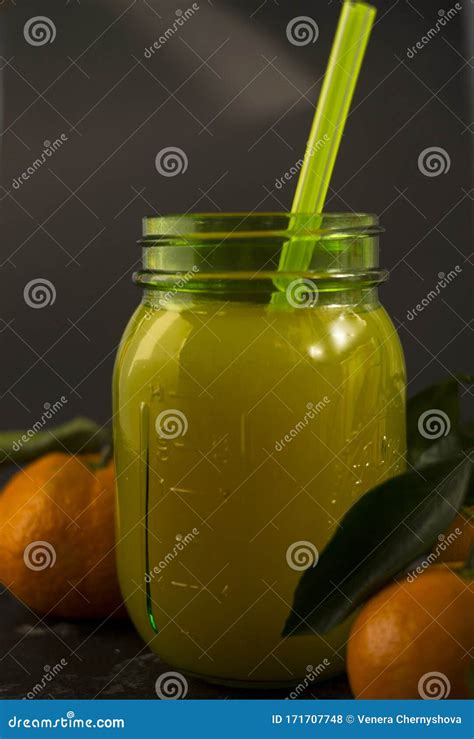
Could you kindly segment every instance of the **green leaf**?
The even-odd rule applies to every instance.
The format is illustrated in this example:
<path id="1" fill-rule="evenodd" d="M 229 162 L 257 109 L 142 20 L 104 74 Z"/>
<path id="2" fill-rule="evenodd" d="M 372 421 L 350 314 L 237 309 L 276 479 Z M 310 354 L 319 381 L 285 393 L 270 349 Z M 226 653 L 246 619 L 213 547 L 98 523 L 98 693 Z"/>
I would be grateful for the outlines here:
<path id="1" fill-rule="evenodd" d="M 471 376 L 463 375 L 456 378 L 451 378 L 427 388 L 408 400 L 407 407 L 407 432 L 408 462 L 414 466 L 420 468 L 449 457 L 459 452 L 472 442 L 461 426 L 461 419 L 459 398 L 461 383 L 471 384 L 473 380 Z"/>
<path id="2" fill-rule="evenodd" d="M 316 566 L 305 571 L 296 589 L 293 606 L 282 635 L 317 633 L 325 633 L 348 617 L 359 605 L 411 562 L 429 551 L 440 533 L 448 528 L 465 499 L 471 474 L 471 462 L 462 456 L 430 466 L 420 471 L 411 471 L 387 481 L 365 494 L 346 514 L 334 536 L 322 553 Z"/>
<path id="3" fill-rule="evenodd" d="M 25 464 L 45 454 L 55 451 L 77 454 L 95 453 L 101 451 L 106 443 L 109 443 L 109 433 L 106 429 L 102 429 L 93 421 L 86 418 L 78 417 L 59 426 L 33 432 L 34 429 L 0 432 L 0 464 Z"/>

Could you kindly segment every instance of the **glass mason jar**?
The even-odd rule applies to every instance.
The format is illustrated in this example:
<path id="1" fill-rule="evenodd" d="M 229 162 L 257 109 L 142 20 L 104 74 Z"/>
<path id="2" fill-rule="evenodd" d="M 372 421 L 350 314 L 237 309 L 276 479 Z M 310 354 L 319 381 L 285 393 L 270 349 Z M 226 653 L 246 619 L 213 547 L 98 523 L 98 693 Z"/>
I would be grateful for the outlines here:
<path id="1" fill-rule="evenodd" d="M 370 488 L 404 469 L 405 439 L 405 368 L 396 329 L 378 300 L 377 287 L 388 275 L 378 265 L 379 228 L 376 216 L 361 214 L 298 215 L 261 213 L 153 217 L 144 219 L 143 266 L 134 279 L 143 289 L 143 300 L 130 320 L 118 352 L 114 376 L 115 448 L 118 488 L 118 568 L 123 595 L 134 624 L 153 650 L 176 669 L 222 683 L 273 686 L 296 684 L 313 668 L 324 679 L 342 670 L 347 624 L 323 636 L 280 637 L 303 568 L 313 566 L 348 508 Z M 281 258 L 290 254 L 292 269 L 278 269 Z"/>

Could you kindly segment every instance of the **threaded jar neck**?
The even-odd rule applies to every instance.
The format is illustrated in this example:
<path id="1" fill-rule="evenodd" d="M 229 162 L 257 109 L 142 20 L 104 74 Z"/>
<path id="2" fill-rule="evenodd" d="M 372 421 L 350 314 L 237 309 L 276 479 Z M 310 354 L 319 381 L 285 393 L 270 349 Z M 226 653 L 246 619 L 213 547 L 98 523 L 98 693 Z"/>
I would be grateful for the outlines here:
<path id="1" fill-rule="evenodd" d="M 143 257 L 143 268 L 134 275 L 135 282 L 148 290 L 156 289 L 168 291 L 175 286 L 177 292 L 201 292 L 235 294 L 249 293 L 265 295 L 282 288 L 285 283 L 297 279 L 315 281 L 320 292 L 373 288 L 387 278 L 387 271 L 379 269 L 379 235 L 382 231 L 376 215 L 364 214 L 219 213 L 215 214 L 192 214 L 149 217 L 143 219 L 143 236 L 140 241 Z"/>

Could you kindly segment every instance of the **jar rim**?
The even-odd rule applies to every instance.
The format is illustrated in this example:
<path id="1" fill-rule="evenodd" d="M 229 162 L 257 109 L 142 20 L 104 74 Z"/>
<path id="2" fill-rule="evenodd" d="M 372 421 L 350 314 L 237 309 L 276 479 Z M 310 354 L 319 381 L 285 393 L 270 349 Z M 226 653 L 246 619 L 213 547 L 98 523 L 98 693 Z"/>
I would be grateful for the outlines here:
<path id="1" fill-rule="evenodd" d="M 323 289 L 338 290 L 355 286 L 373 286 L 385 280 L 388 274 L 378 266 L 378 236 L 383 229 L 378 225 L 378 215 L 367 213 L 324 213 L 296 214 L 281 212 L 201 213 L 152 216 L 144 219 L 143 226 L 144 238 L 139 242 L 143 248 L 143 268 L 134 275 L 135 283 L 144 287 L 163 289 L 174 283 L 184 283 L 183 290 L 227 289 L 230 283 L 236 284 L 239 290 L 254 289 L 268 290 L 270 284 L 300 278 L 316 279 Z"/>
<path id="2" fill-rule="evenodd" d="M 195 239 L 218 240 L 253 238 L 257 240 L 262 237 L 290 235 L 294 237 L 298 235 L 322 237 L 339 234 L 375 235 L 383 232 L 383 228 L 379 225 L 378 216 L 373 213 L 336 212 L 324 213 L 291 213 L 282 211 L 254 212 L 244 212 L 202 213 L 192 213 L 145 216 L 142 221 L 143 235 L 139 242 L 143 246 L 152 245 L 171 238 L 183 238 L 184 246 Z"/>

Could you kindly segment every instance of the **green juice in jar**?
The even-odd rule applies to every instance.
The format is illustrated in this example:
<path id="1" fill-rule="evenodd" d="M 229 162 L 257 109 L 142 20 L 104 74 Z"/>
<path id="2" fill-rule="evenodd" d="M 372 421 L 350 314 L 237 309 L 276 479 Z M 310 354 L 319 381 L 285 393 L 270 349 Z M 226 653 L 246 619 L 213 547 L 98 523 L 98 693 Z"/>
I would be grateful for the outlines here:
<path id="1" fill-rule="evenodd" d="M 345 512 L 364 492 L 404 469 L 405 437 L 405 377 L 402 351 L 393 325 L 377 298 L 377 227 L 372 216 L 325 216 L 312 266 L 312 277 L 294 277 L 285 301 L 269 301 L 283 238 L 284 214 L 247 216 L 245 226 L 237 227 L 238 215 L 188 217 L 178 225 L 170 219 L 152 219 L 144 246 L 144 267 L 138 281 L 145 286 L 144 298 L 127 327 L 116 361 L 114 384 L 116 462 L 118 481 L 118 561 L 121 586 L 132 620 L 150 647 L 175 669 L 224 683 L 264 686 L 294 685 L 313 671 L 324 679 L 342 670 L 347 623 L 324 636 L 280 637 L 303 568 L 317 565 L 317 556 L 332 536 Z M 290 291 L 299 282 L 317 291 L 296 302 Z"/>

